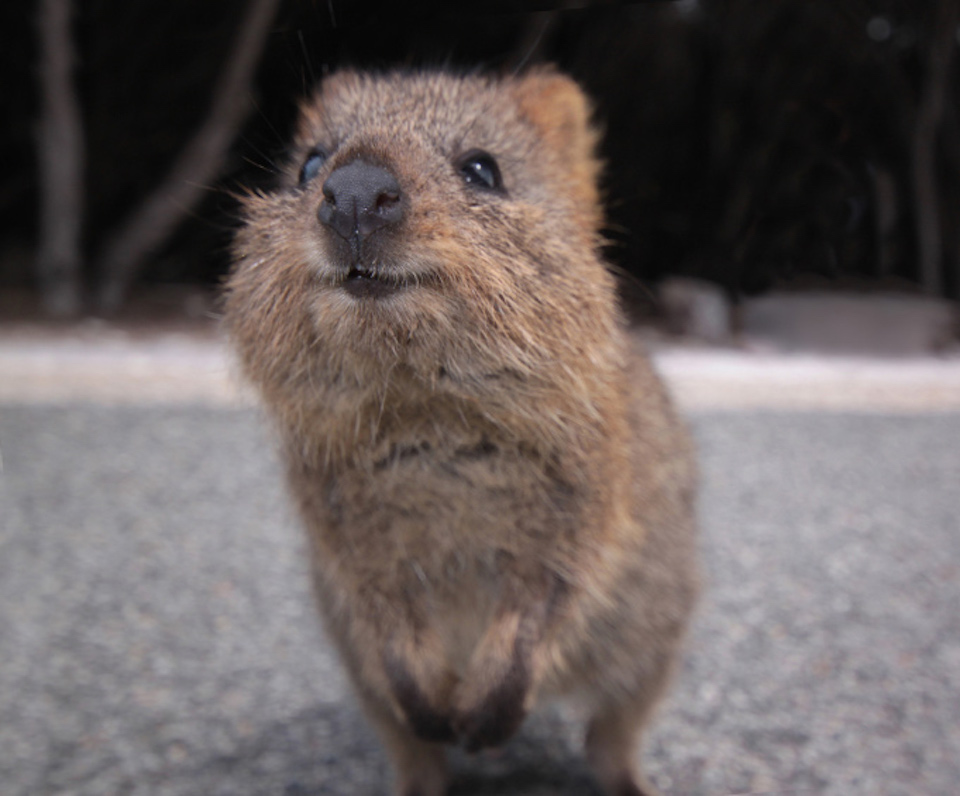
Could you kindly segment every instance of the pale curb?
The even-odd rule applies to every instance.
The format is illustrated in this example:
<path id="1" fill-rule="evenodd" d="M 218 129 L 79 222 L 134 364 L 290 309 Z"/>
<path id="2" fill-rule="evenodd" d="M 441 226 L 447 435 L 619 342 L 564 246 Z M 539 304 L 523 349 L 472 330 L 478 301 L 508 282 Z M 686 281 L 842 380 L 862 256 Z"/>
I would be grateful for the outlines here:
<path id="1" fill-rule="evenodd" d="M 746 410 L 902 412 L 960 411 L 960 357 L 889 359 L 744 352 L 739 350 L 656 346 L 653 357 L 681 408 L 687 411 Z M 72 403 L 249 406 L 254 402 L 250 389 L 244 385 L 225 342 L 219 338 L 164 333 L 143 339 L 115 335 L 71 337 L 40 336 L 36 338 L 0 335 L 0 403 L 59 404 Z"/>

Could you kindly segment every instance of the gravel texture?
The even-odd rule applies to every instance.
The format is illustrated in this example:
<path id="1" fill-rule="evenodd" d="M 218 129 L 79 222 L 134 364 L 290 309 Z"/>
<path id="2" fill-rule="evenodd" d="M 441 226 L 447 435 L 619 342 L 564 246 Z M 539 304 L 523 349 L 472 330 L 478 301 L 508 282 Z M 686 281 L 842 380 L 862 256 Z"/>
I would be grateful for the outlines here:
<path id="1" fill-rule="evenodd" d="M 272 442 L 255 410 L 205 406 L 0 405 L 0 446 L 4 465 L 0 497 L 0 780 L 3 796 L 84 795 L 362 796 L 388 792 L 389 773 L 375 739 L 359 714 L 314 616 L 299 531 L 286 504 Z M 694 414 L 701 453 L 703 548 L 709 582 L 680 676 L 643 750 L 647 770 L 665 792 L 678 794 L 797 793 L 906 795 L 955 794 L 960 772 L 960 414 L 825 414 L 740 412 Z M 577 752 L 577 728 L 559 707 L 533 720 L 500 757 L 457 758 L 455 794 L 597 794 Z"/>

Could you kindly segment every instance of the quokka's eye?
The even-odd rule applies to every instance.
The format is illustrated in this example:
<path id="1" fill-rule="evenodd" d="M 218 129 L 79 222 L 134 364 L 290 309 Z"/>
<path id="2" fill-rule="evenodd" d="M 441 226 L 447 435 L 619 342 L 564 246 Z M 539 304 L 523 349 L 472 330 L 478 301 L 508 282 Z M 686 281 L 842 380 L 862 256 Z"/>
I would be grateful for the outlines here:
<path id="1" fill-rule="evenodd" d="M 461 156 L 457 162 L 458 171 L 466 183 L 479 189 L 500 192 L 505 192 L 499 167 L 494 157 L 483 150 L 473 149 Z"/>
<path id="2" fill-rule="evenodd" d="M 327 151 L 320 147 L 315 147 L 307 156 L 302 165 L 299 174 L 299 185 L 302 187 L 314 179 L 329 157 Z"/>

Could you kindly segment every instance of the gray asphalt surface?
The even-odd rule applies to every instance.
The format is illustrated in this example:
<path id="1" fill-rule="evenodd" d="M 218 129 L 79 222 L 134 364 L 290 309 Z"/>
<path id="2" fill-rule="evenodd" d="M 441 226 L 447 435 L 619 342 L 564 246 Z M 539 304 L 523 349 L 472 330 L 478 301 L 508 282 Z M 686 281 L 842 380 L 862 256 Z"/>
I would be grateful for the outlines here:
<path id="1" fill-rule="evenodd" d="M 242 796 L 387 793 L 388 771 L 375 739 L 359 714 L 312 612 L 300 533 L 285 502 L 272 445 L 254 410 L 192 407 L 37 407 L 0 405 L 0 445 L 4 466 L 0 496 L 0 793 L 4 796 L 135 794 Z M 681 675 L 644 748 L 651 777 L 668 793 L 956 794 L 960 783 L 960 414 L 890 415 L 732 412 L 694 415 L 704 474 L 701 507 L 704 555 L 710 580 Z M 597 794 L 578 754 L 576 728 L 563 711 L 553 710 L 529 724 L 501 758 L 455 760 L 457 794 Z"/>

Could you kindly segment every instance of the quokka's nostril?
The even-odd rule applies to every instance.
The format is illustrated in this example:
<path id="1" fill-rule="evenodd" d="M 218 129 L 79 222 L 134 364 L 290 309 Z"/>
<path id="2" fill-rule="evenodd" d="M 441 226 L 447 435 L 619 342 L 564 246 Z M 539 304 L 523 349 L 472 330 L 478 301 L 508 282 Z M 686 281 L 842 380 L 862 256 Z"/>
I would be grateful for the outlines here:
<path id="1" fill-rule="evenodd" d="M 379 211 L 387 211 L 392 209 L 399 204 L 400 198 L 399 193 L 393 192 L 379 194 L 377 198 L 375 207 Z"/>

